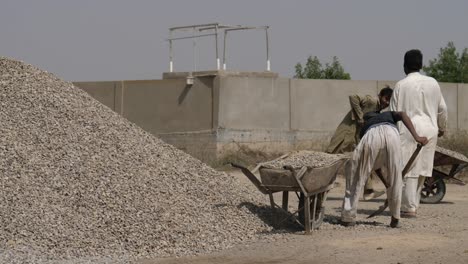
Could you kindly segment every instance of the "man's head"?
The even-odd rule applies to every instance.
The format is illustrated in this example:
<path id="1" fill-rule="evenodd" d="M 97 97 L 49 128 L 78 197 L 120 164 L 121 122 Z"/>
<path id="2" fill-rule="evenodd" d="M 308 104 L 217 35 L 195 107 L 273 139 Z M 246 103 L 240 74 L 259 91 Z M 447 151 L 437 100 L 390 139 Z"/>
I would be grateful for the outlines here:
<path id="1" fill-rule="evenodd" d="M 393 93 L 393 89 L 391 89 L 388 85 L 380 91 L 378 95 L 379 100 L 380 104 L 380 109 L 383 109 L 389 106 L 390 100 Z"/>
<path id="2" fill-rule="evenodd" d="M 404 56 L 404 68 L 405 74 L 408 74 L 412 72 L 419 72 L 422 67 L 423 60 L 423 56 L 420 50 L 414 49 L 406 52 Z"/>

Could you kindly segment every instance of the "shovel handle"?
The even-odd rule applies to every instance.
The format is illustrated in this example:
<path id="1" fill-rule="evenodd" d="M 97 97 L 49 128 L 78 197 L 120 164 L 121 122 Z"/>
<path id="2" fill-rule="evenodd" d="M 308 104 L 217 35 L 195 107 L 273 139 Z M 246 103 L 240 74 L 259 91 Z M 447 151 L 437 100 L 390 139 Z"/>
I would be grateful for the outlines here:
<path id="1" fill-rule="evenodd" d="M 420 144 L 418 144 L 416 149 L 413 153 L 403 170 L 402 175 L 403 178 L 406 174 L 421 150 L 422 149 L 422 145 Z M 382 213 L 388 206 L 388 198 L 387 198 L 383 206 L 379 207 L 380 208 L 366 218 L 371 218 Z M 376 173 L 385 186 L 387 188 L 388 188 L 388 184 L 387 183 L 382 176 L 380 171 L 376 171 Z"/>

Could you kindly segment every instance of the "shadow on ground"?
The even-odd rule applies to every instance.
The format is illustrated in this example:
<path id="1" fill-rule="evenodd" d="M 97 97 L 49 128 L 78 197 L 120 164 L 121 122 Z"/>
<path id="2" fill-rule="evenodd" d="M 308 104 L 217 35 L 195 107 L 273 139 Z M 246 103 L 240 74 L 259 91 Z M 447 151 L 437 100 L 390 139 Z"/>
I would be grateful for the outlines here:
<path id="1" fill-rule="evenodd" d="M 294 218 L 290 212 L 286 213 L 284 210 L 275 208 L 276 209 L 272 209 L 271 206 L 263 205 L 258 205 L 248 202 L 244 202 L 239 205 L 240 208 L 246 208 L 252 213 L 258 216 L 263 222 L 272 227 L 275 231 L 298 232 L 303 230 L 302 226 L 294 220 Z"/>
<path id="2" fill-rule="evenodd" d="M 295 221 L 290 212 L 287 213 L 282 210 L 278 209 L 273 210 L 270 206 L 263 205 L 261 206 L 253 204 L 248 202 L 245 202 L 239 205 L 239 207 L 245 207 L 251 212 L 259 217 L 263 222 L 272 227 L 273 227 L 274 231 L 272 232 L 292 232 L 290 233 L 301 232 L 305 230 L 300 224 Z M 335 215 L 325 214 L 323 221 L 323 223 L 326 223 L 334 225 L 340 225 L 340 218 Z M 367 225 L 376 226 L 383 225 L 382 223 L 374 221 L 367 221 L 363 220 L 356 223 L 359 225 Z M 389 212 L 384 212 L 383 215 L 389 215 Z M 373 212 L 372 210 L 361 210 L 364 211 L 368 211 Z"/>

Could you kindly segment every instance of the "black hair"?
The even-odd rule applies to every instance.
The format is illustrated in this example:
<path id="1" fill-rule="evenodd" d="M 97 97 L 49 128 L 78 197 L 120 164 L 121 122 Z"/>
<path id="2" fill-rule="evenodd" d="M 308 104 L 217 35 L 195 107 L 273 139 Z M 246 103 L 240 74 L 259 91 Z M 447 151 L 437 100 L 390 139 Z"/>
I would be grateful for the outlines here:
<path id="1" fill-rule="evenodd" d="M 419 71 L 422 67 L 423 60 L 423 56 L 420 50 L 416 49 L 414 49 L 406 52 L 404 56 L 404 66 L 410 71 Z"/>
<path id="2" fill-rule="evenodd" d="M 379 95 L 383 97 L 387 96 L 390 97 L 391 97 L 393 93 L 393 89 L 391 89 L 388 85 L 380 91 Z"/>

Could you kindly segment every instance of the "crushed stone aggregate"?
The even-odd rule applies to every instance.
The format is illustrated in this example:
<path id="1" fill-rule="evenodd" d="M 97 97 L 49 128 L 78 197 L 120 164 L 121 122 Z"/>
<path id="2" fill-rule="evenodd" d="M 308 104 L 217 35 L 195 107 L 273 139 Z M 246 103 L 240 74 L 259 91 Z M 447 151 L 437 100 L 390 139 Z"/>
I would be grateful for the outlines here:
<path id="1" fill-rule="evenodd" d="M 75 86 L 31 65 L 0 56 L 0 227 L 0 263 L 126 263 L 139 258 L 190 255 L 205 253 L 230 247 L 237 243 L 257 239 L 272 231 L 272 227 L 262 221 L 255 211 L 244 205 L 266 200 L 256 190 L 239 184 L 238 179 L 216 171 L 200 161 L 151 135 L 103 105 Z M 278 235 L 270 235 L 267 239 L 275 239 Z"/>

